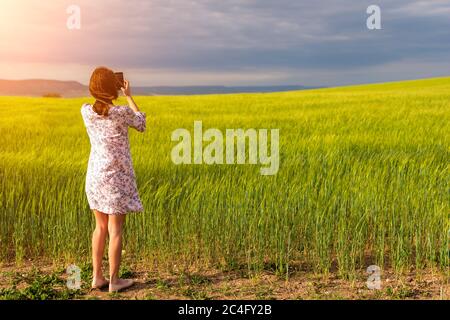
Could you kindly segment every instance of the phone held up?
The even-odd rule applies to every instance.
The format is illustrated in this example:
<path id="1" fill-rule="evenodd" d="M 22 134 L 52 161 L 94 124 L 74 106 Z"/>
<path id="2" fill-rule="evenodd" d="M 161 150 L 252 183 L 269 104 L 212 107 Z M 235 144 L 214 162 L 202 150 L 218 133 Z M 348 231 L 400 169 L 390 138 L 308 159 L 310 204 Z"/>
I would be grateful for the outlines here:
<path id="1" fill-rule="evenodd" d="M 115 75 L 118 81 L 118 89 L 124 88 L 125 87 L 124 78 L 123 72 L 115 72 Z"/>

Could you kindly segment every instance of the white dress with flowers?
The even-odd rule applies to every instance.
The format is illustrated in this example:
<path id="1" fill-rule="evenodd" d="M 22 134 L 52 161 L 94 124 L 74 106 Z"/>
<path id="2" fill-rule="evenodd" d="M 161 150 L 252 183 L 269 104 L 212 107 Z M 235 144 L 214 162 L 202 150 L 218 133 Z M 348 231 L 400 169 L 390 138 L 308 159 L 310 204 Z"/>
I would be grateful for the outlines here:
<path id="1" fill-rule="evenodd" d="M 129 212 L 140 212 L 144 210 L 138 194 L 135 175 L 131 158 L 128 134 L 128 127 L 132 127 L 141 132 L 145 131 L 146 125 L 146 115 L 142 112 L 135 112 L 127 106 L 115 106 L 110 108 L 108 116 L 102 116 L 94 112 L 91 104 L 84 104 L 81 109 L 82 115 L 91 144 L 91 150 L 88 165 L 85 189 L 90 208 L 106 214 L 125 214 Z"/>

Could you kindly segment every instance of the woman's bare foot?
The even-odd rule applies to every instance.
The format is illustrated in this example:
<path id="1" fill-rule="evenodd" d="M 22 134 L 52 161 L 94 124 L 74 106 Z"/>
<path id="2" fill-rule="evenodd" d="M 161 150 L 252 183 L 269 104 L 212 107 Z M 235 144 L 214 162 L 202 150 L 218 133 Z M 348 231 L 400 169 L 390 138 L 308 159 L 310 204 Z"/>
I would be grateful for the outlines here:
<path id="1" fill-rule="evenodd" d="M 109 292 L 117 292 L 125 289 L 131 287 L 134 283 L 135 282 L 131 279 L 118 279 L 113 282 L 109 283 Z"/>
<path id="2" fill-rule="evenodd" d="M 92 282 L 92 289 L 101 289 L 109 285 L 109 281 L 104 278 L 97 278 L 99 279 L 94 278 Z"/>

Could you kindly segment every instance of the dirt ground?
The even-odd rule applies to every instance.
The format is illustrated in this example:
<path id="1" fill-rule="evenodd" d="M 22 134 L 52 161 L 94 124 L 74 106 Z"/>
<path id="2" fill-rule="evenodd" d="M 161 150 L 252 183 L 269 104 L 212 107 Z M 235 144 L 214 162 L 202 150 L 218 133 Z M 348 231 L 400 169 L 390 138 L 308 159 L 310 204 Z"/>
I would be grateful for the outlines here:
<path id="1" fill-rule="evenodd" d="M 354 280 L 342 280 L 336 274 L 322 275 L 316 275 L 310 272 L 297 271 L 292 273 L 288 279 L 278 276 L 272 272 L 266 271 L 250 275 L 240 272 L 227 272 L 214 270 L 193 272 L 151 272 L 142 267 L 136 266 L 121 272 L 123 276 L 135 279 L 135 285 L 127 290 L 119 293 L 110 294 L 107 290 L 89 290 L 90 269 L 84 272 L 83 287 L 69 299 L 143 299 L 147 300 L 188 299 L 202 300 L 207 299 L 250 299 L 266 300 L 275 299 L 417 299 L 439 299 L 450 300 L 450 283 L 449 278 L 438 271 L 422 271 L 418 274 L 412 271 L 397 277 L 390 271 L 382 271 L 380 281 L 381 287 L 377 289 L 369 289 L 366 283 L 369 275 L 362 271 Z M 30 263 L 19 266 L 8 264 L 0 265 L 0 299 L 11 299 L 11 294 L 19 294 L 20 299 L 29 299 L 56 298 L 65 299 L 65 295 L 48 294 L 45 290 L 52 290 L 51 285 L 55 287 L 57 292 L 68 291 L 65 285 L 67 277 L 65 269 L 51 265 Z"/>

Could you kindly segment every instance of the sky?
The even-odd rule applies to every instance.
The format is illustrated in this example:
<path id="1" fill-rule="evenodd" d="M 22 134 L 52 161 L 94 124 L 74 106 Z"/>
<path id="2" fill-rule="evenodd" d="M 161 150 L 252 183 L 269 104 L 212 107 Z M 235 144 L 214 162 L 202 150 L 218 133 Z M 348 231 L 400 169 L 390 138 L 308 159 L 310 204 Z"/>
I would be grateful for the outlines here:
<path id="1" fill-rule="evenodd" d="M 154 85 L 282 85 L 335 86 L 445 76 L 450 76 L 450 0 L 270 0 L 51 0 L 0 0 L 0 79 L 44 79 L 75 80 L 87 85 L 92 70 L 97 66 L 108 66 L 117 71 L 123 71 L 132 84 L 141 86 Z M 381 30 L 369 30 L 365 22 L 369 16 L 366 11 L 371 4 L 381 7 Z M 65 10 L 71 5 L 78 5 L 81 15 L 80 29 L 71 30 L 67 26 L 67 19 L 72 15 Z"/>

